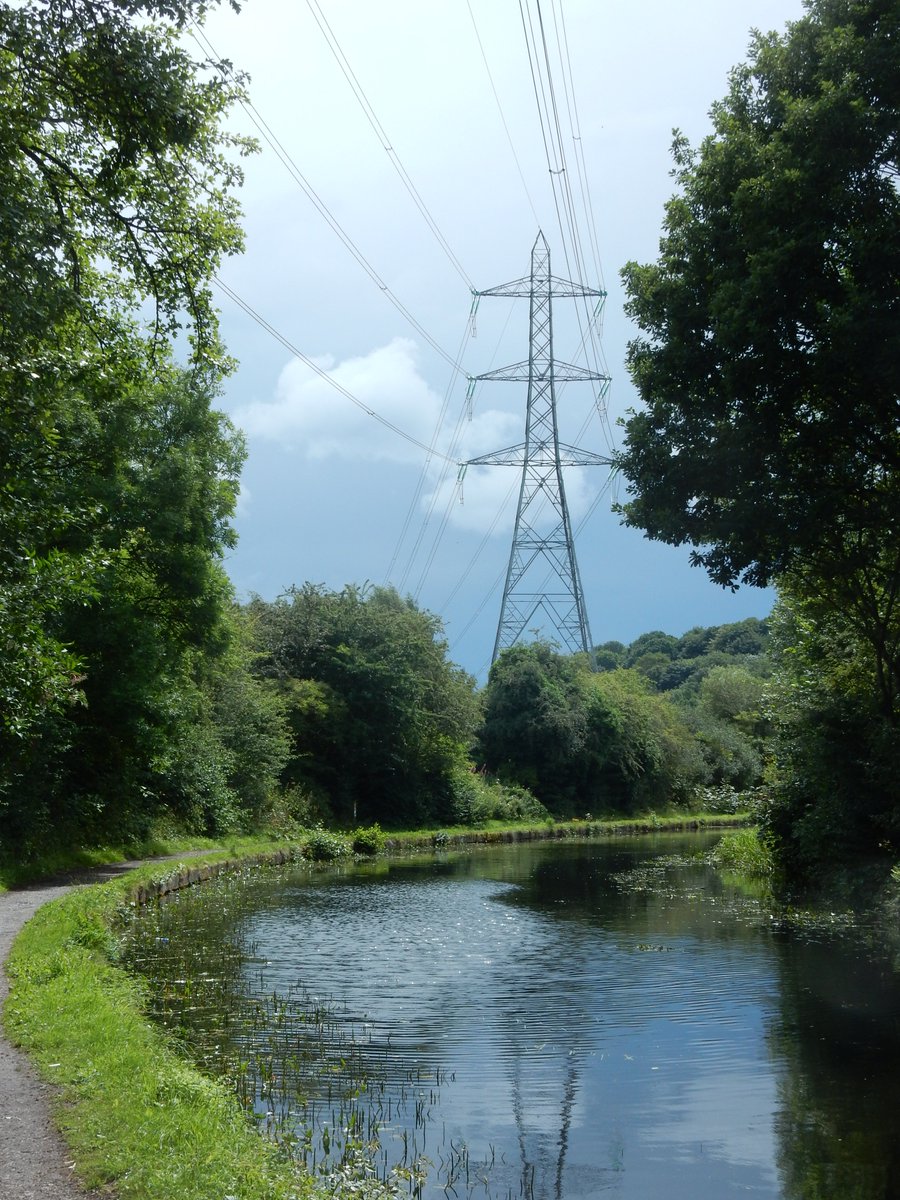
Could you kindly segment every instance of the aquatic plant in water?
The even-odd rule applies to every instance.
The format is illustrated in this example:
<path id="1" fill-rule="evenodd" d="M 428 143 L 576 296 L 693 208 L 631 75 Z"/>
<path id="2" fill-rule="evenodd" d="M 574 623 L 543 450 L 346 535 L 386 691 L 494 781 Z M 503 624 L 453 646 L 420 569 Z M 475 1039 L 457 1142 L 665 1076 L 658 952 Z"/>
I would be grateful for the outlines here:
<path id="1" fill-rule="evenodd" d="M 149 1011 L 203 1070 L 227 1079 L 248 1115 L 290 1160 L 322 1179 L 329 1194 L 374 1200 L 402 1195 L 419 1196 L 430 1165 L 424 1155 L 425 1129 L 445 1078 L 439 1072 L 411 1071 L 406 1079 L 386 1087 L 384 1065 L 391 1049 L 368 1023 L 313 995 L 300 984 L 283 991 L 269 990 L 255 948 L 223 934 L 239 919 L 244 900 L 240 881 L 225 880 L 147 912 L 131 925 L 122 947 L 123 962 L 147 980 Z M 193 936 L 168 936 L 176 917 L 182 918 L 185 908 L 193 914 L 188 926 Z"/>

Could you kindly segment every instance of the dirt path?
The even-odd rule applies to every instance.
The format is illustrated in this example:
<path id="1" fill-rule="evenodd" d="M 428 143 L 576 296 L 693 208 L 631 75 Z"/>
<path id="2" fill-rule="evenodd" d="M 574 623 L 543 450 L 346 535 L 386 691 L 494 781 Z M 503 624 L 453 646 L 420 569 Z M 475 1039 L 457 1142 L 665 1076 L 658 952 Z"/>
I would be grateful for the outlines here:
<path id="1" fill-rule="evenodd" d="M 42 1082 L 24 1055 L 6 1040 L 0 1026 L 0 1199 L 5 1200 L 84 1200 L 89 1194 L 78 1186 L 74 1176 L 74 1163 L 51 1117 L 54 1088 Z M 20 929 L 39 907 L 78 886 L 106 881 L 137 866 L 139 862 L 129 862 L 76 874 L 65 879 L 0 893 L 0 964 L 4 964 L 13 941 Z M 0 970 L 0 1011 L 8 995 L 8 981 L 5 970 Z M 179 860 L 189 855 L 169 856 Z"/>

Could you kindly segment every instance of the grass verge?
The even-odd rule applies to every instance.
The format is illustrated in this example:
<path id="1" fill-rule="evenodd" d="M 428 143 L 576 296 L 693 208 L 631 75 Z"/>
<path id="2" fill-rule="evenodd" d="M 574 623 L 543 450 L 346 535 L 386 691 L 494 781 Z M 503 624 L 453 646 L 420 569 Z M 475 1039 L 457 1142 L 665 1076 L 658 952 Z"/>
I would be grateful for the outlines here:
<path id="1" fill-rule="evenodd" d="M 208 1079 L 181 1058 L 167 1037 L 144 1016 L 141 984 L 116 966 L 118 918 L 137 886 L 170 877 L 182 868 L 287 848 L 269 838 L 240 838 L 200 858 L 144 866 L 110 883 L 80 889 L 41 908 L 16 939 L 8 961 L 11 989 L 4 1016 L 8 1036 L 31 1055 L 42 1075 L 60 1088 L 56 1116 L 72 1151 L 78 1176 L 88 1188 L 112 1184 L 121 1200 L 305 1200 L 315 1195 L 316 1181 L 298 1174 L 256 1131 L 224 1084 Z M 703 815 L 527 825 L 390 834 L 395 851 L 432 850 L 440 842 L 523 840 L 539 836 L 568 837 L 674 831 L 739 823 L 740 818 Z"/>
<path id="2" fill-rule="evenodd" d="M 29 1052 L 42 1075 L 61 1089 L 56 1115 L 74 1157 L 79 1178 L 89 1188 L 113 1182 L 121 1200 L 224 1200 L 299 1200 L 313 1195 L 313 1182 L 298 1175 L 269 1143 L 260 1138 L 224 1084 L 208 1079 L 180 1058 L 163 1033 L 143 1016 L 141 988 L 137 981 L 115 966 L 117 915 L 135 884 L 168 875 L 157 867 L 141 869 L 114 882 L 84 889 L 44 906 L 19 934 L 8 960 L 11 989 L 4 1016 L 9 1037 Z"/>

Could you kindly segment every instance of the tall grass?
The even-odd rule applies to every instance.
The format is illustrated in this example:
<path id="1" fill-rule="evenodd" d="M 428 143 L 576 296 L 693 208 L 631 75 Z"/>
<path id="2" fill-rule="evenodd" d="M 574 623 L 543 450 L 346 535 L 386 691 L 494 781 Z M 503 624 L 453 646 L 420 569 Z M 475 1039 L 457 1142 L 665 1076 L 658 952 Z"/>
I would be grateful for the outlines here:
<path id="1" fill-rule="evenodd" d="M 710 859 L 717 867 L 753 878 L 770 878 L 773 872 L 773 861 L 770 849 L 760 840 L 757 829 L 749 827 L 724 835 L 711 852 Z"/>

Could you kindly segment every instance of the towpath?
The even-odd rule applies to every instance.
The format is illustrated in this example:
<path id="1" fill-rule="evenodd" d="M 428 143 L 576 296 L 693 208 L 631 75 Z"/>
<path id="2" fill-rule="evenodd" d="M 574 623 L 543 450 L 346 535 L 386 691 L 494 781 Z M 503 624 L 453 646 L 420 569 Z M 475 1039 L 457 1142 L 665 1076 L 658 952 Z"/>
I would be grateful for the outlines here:
<path id="1" fill-rule="evenodd" d="M 109 1191 L 87 1193 L 78 1186 L 71 1156 L 52 1119 L 54 1088 L 40 1079 L 24 1054 L 7 1041 L 0 1025 L 0 1199 L 5 1200 L 86 1200 L 86 1196 L 112 1196 Z M 5 1003 L 9 991 L 5 963 L 13 940 L 26 921 L 45 903 L 65 894 L 74 887 L 111 879 L 141 864 L 137 862 L 127 862 L 76 874 L 44 883 L 0 893 L 0 978 L 0 1011 Z M 189 855 L 169 856 L 179 860 Z"/>

